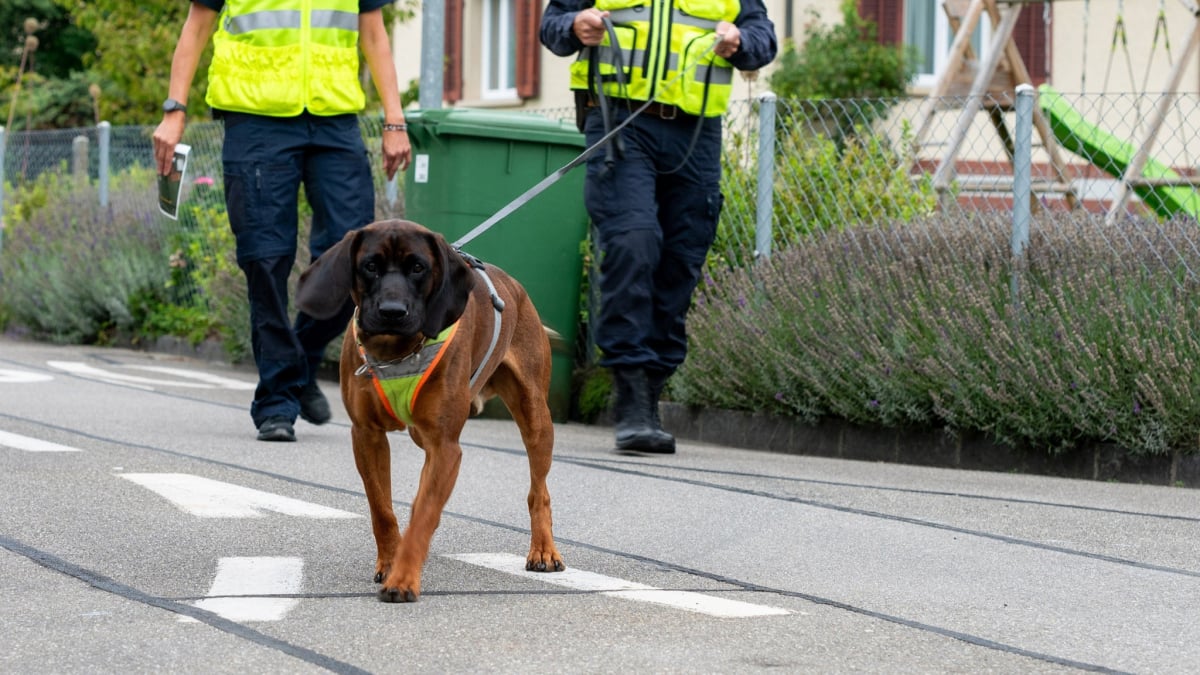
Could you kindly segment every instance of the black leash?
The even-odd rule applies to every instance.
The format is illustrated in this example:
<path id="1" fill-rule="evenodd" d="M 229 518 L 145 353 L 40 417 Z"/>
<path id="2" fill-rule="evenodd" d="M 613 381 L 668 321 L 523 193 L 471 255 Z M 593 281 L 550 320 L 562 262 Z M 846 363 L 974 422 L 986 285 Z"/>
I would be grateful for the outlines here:
<path id="1" fill-rule="evenodd" d="M 612 140 L 622 130 L 656 101 L 651 99 L 644 102 L 618 125 L 609 131 L 595 143 L 587 148 L 576 157 L 507 204 L 487 219 L 454 242 L 452 246 L 457 249 L 463 247 L 552 185 L 569 172 L 584 162 Z M 670 86 L 690 69 L 694 69 L 707 54 L 713 51 L 720 40 L 721 35 L 717 35 L 711 46 L 686 69 L 679 72 L 666 86 Z"/>

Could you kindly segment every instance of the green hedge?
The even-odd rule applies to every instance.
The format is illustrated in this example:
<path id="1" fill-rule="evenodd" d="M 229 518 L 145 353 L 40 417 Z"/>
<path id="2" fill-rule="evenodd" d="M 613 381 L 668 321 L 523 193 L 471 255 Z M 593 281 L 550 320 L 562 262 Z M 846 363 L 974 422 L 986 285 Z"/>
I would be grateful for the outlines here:
<path id="1" fill-rule="evenodd" d="M 1195 452 L 1200 434 L 1200 381 L 1193 375 L 1200 360 L 1200 319 L 1192 299 L 1200 286 L 1189 270 L 1200 268 L 1200 253 L 1191 246 L 1196 225 L 1193 221 L 1104 223 L 1102 216 L 1070 215 L 1045 216 L 1035 225 L 1026 261 L 1017 267 L 1010 258 L 1010 223 L 1000 216 L 963 218 L 928 217 L 906 222 L 814 234 L 753 266 L 718 270 L 700 287 L 689 321 L 691 347 L 688 360 L 672 382 L 672 397 L 687 404 L 788 415 L 812 422 L 831 416 L 873 426 L 933 428 L 982 432 L 1007 445 L 1058 452 L 1088 440 L 1115 442 L 1135 453 Z M 1112 241 L 1141 242 L 1118 250 Z"/>

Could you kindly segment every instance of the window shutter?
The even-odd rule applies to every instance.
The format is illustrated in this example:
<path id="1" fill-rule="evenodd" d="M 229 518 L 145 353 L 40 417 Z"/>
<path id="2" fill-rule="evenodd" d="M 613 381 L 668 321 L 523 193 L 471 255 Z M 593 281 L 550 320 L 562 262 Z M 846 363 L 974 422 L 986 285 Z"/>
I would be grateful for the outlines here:
<path id="1" fill-rule="evenodd" d="M 445 0 L 444 9 L 444 48 L 445 54 L 443 74 L 443 100 L 452 104 L 463 99 L 463 44 L 462 40 L 463 30 L 463 0 Z"/>
<path id="2" fill-rule="evenodd" d="M 1018 49 L 1035 86 L 1046 82 L 1049 76 L 1049 63 L 1047 59 L 1047 45 L 1046 25 L 1042 4 L 1030 4 L 1024 8 L 1014 28 L 1014 42 Z"/>
<path id="3" fill-rule="evenodd" d="M 524 100 L 538 96 L 539 92 L 540 58 L 541 46 L 539 35 L 541 16 L 541 6 L 539 0 L 514 0 L 516 16 L 516 88 L 518 96 Z"/>
<path id="4" fill-rule="evenodd" d="M 879 43 L 887 45 L 896 45 L 903 44 L 904 36 L 904 0 L 859 0 L 858 8 L 860 16 L 871 21 L 876 24 L 876 39 Z"/>

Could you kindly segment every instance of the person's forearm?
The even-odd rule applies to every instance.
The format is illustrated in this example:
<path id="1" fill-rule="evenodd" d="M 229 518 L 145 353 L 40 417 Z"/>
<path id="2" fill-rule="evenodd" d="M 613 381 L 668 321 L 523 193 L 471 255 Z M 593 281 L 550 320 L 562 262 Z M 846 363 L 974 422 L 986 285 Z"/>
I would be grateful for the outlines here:
<path id="1" fill-rule="evenodd" d="M 576 0 L 550 0 L 546 7 L 541 24 L 539 34 L 540 40 L 545 47 L 553 53 L 559 56 L 569 56 L 583 48 L 583 44 L 571 29 L 575 16 L 583 6 Z"/>
<path id="2" fill-rule="evenodd" d="M 197 3 L 191 3 L 188 14 L 173 55 L 170 79 L 167 96 L 182 102 L 187 102 L 200 58 L 215 28 L 218 13 Z"/>
<path id="3" fill-rule="evenodd" d="M 773 22 L 769 19 L 764 4 L 759 0 L 743 0 L 742 13 L 735 22 L 741 34 L 741 43 L 737 52 L 727 60 L 736 68 L 744 71 L 757 70 L 769 64 L 776 56 L 778 49 L 777 39 Z"/>
<path id="4" fill-rule="evenodd" d="M 384 123 L 399 124 L 405 121 L 389 37 L 383 21 L 382 9 L 360 15 L 360 45 L 377 92 L 384 107 Z"/>

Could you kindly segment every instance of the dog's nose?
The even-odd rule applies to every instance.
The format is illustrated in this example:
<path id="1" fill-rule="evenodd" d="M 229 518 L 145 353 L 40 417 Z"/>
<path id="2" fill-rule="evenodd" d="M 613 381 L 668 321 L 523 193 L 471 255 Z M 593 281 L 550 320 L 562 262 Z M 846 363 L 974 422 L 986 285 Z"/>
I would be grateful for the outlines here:
<path id="1" fill-rule="evenodd" d="M 379 314 L 384 320 L 393 321 L 403 319 L 408 316 L 409 311 L 406 303 L 395 301 L 381 303 L 379 306 Z"/>

